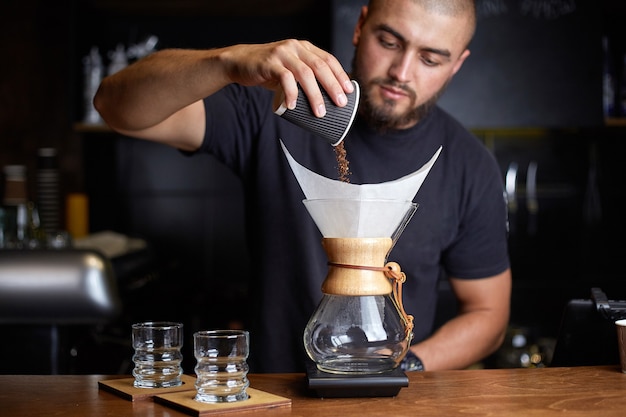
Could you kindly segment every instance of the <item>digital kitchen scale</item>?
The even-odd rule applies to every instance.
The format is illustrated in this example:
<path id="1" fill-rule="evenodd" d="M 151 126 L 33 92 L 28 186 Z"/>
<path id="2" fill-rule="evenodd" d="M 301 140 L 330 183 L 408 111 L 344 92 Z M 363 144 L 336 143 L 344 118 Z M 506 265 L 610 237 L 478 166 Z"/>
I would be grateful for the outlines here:
<path id="1" fill-rule="evenodd" d="M 313 362 L 308 362 L 306 372 L 307 374 L 308 386 L 311 390 L 315 391 L 318 397 L 327 398 L 370 397 L 391 397 L 395 396 L 399 393 L 400 389 L 409 385 L 408 376 L 399 368 L 387 372 L 375 374 L 352 375 L 336 374 L 320 371 Z"/>

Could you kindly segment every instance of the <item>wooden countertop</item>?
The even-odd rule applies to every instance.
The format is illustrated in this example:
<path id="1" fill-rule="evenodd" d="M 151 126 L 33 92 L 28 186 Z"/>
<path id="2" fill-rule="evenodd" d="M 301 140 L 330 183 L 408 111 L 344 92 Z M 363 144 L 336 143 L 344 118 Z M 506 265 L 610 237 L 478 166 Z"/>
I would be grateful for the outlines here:
<path id="1" fill-rule="evenodd" d="M 392 417 L 415 416 L 521 416 L 525 417 L 580 416 L 622 417 L 626 415 L 626 374 L 621 374 L 619 366 L 597 367 L 477 370 L 408 373 L 409 386 L 401 389 L 397 397 L 367 398 L 317 398 L 309 391 L 303 374 L 250 374 L 251 387 L 292 399 L 291 408 L 254 411 L 254 417 L 277 416 L 317 417 L 322 416 L 360 417 L 369 416 Z M 107 416 L 129 416 L 174 417 L 188 415 L 152 401 L 129 401 L 98 388 L 98 381 L 129 376 L 69 375 L 0 375 L 0 417 L 70 416 L 90 417 Z M 248 412 L 228 414 L 231 416 L 252 414 Z"/>

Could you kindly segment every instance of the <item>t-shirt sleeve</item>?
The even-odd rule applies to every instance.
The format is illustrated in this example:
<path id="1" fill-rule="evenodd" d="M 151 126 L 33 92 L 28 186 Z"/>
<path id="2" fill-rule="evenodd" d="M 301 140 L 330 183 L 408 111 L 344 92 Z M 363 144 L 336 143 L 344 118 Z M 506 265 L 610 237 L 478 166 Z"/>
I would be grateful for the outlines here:
<path id="1" fill-rule="evenodd" d="M 448 276 L 464 279 L 472 279 L 488 277 L 501 273 L 510 266 L 508 254 L 508 234 L 507 209 L 503 185 L 496 162 L 491 158 L 486 158 L 483 164 L 476 165 L 481 168 L 471 177 L 465 190 L 465 196 L 466 204 L 460 219 L 459 232 L 456 238 L 443 254 Z"/>
<path id="2" fill-rule="evenodd" d="M 250 160 L 249 156 L 268 116 L 271 103 L 271 95 L 269 91 L 253 87 L 244 87 L 233 84 L 204 99 L 206 118 L 205 134 L 202 146 L 198 151 L 214 155 L 238 175 L 243 175 L 247 168 L 247 164 Z"/>

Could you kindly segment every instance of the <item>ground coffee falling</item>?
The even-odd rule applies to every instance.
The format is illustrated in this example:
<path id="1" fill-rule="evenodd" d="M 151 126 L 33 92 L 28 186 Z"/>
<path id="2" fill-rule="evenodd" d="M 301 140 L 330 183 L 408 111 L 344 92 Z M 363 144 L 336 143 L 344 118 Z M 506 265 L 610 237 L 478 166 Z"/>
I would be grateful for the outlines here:
<path id="1" fill-rule="evenodd" d="M 350 183 L 349 177 L 350 173 L 349 168 L 349 162 L 347 159 L 347 153 L 344 146 L 344 142 L 343 141 L 334 147 L 337 161 L 338 167 L 339 180 L 343 182 Z"/>

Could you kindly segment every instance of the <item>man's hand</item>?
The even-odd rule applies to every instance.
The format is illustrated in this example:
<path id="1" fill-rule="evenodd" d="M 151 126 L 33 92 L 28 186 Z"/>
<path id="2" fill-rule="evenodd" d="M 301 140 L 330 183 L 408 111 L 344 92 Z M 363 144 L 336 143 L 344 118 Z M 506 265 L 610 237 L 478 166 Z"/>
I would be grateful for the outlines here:
<path id="1" fill-rule="evenodd" d="M 339 62 L 334 56 L 306 41 L 299 41 L 294 39 L 259 45 L 238 45 L 227 48 L 220 54 L 227 75 L 231 82 L 243 85 L 260 85 L 276 92 L 277 96 L 281 97 L 288 108 L 293 109 L 296 104 L 298 92 L 297 84 L 299 83 L 309 99 L 313 111 L 316 116 L 321 117 L 325 114 L 324 102 L 319 88 L 320 84 L 338 106 L 344 106 L 347 102 L 346 93 L 353 92 L 353 85 Z"/>

